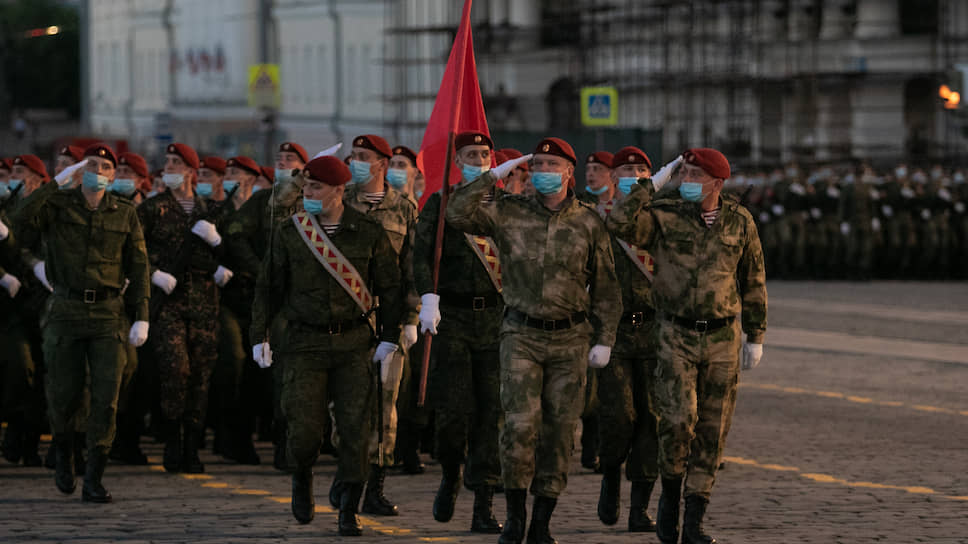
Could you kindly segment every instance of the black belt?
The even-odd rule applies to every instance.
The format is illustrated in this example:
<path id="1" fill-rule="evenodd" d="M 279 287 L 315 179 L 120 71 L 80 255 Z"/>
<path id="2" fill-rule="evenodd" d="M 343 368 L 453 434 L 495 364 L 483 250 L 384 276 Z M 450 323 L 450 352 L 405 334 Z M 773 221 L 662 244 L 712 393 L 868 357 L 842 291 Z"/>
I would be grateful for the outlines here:
<path id="1" fill-rule="evenodd" d="M 469 308 L 475 311 L 481 311 L 503 305 L 503 299 L 500 294 L 495 293 L 479 296 L 442 292 L 440 294 L 440 305 L 461 308 Z"/>
<path id="2" fill-rule="evenodd" d="M 351 330 L 368 322 L 367 316 L 360 316 L 353 319 L 333 322 L 322 324 L 315 324 L 302 321 L 295 321 L 298 325 L 324 334 L 333 335 L 338 335 Z"/>
<path id="3" fill-rule="evenodd" d="M 101 287 L 93 289 L 79 289 L 59 288 L 55 289 L 55 294 L 65 298 L 82 301 L 87 304 L 91 304 L 111 298 L 117 298 L 120 294 L 120 289 L 109 287 Z"/>
<path id="4" fill-rule="evenodd" d="M 684 318 L 665 313 L 665 318 L 679 326 L 693 331 L 702 333 L 714 331 L 722 328 L 730 324 L 735 321 L 735 317 L 729 317 L 705 320 L 697 320 Z"/>
<path id="5" fill-rule="evenodd" d="M 568 329 L 586 321 L 586 316 L 585 312 L 578 312 L 567 318 L 554 320 L 543 319 L 533 317 L 513 308 L 506 307 L 505 311 L 505 315 L 527 326 L 548 331 L 552 331 Z"/>
<path id="6" fill-rule="evenodd" d="M 622 315 L 621 322 L 635 326 L 639 326 L 643 324 L 647 321 L 653 320 L 656 314 L 655 310 L 652 308 L 647 308 L 647 309 L 640 311 L 627 312 Z"/>

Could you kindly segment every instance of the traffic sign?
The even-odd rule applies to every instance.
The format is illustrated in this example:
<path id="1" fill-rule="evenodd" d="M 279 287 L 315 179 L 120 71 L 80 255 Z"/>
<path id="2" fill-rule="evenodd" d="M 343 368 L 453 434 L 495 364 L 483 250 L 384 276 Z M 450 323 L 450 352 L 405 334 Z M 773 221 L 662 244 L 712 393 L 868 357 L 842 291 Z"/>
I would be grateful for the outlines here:
<path id="1" fill-rule="evenodd" d="M 618 91 L 613 87 L 583 87 L 581 91 L 581 114 L 582 124 L 586 126 L 615 126 L 618 121 Z"/>
<path id="2" fill-rule="evenodd" d="M 250 107 L 261 108 L 279 108 L 281 101 L 279 66 L 275 64 L 259 64 L 249 66 L 248 93 L 248 102 Z"/>

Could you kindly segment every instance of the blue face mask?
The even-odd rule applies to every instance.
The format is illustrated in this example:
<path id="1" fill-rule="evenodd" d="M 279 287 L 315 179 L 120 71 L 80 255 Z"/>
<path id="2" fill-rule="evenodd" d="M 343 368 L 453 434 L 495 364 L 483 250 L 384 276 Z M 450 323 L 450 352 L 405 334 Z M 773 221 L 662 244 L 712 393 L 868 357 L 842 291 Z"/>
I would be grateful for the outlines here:
<path id="1" fill-rule="evenodd" d="M 466 165 L 462 165 L 462 175 L 465 180 L 469 182 L 477 179 L 480 175 L 489 170 L 488 167 L 468 165 L 464 164 Z"/>
<path id="2" fill-rule="evenodd" d="M 8 184 L 10 191 L 14 191 L 15 190 L 23 183 L 23 179 L 10 179 L 8 183 Z"/>
<path id="3" fill-rule="evenodd" d="M 197 194 L 204 198 L 208 198 L 212 196 L 213 192 L 213 187 L 211 183 L 198 183 L 196 189 Z"/>
<path id="4" fill-rule="evenodd" d="M 10 193 L 7 183 L 0 182 L 0 199 L 4 199 L 8 197 L 9 197 Z"/>
<path id="5" fill-rule="evenodd" d="M 424 192 L 421 190 L 416 190 L 415 193 L 416 198 L 419 199 L 421 198 Z"/>
<path id="6" fill-rule="evenodd" d="M 228 193 L 233 191 L 239 186 L 239 182 L 234 180 L 224 180 L 223 183 L 223 190 Z"/>
<path id="7" fill-rule="evenodd" d="M 88 171 L 84 171 L 82 179 L 82 183 L 85 188 L 95 191 L 100 191 L 106 189 L 110 185 L 107 177 Z"/>
<path id="8" fill-rule="evenodd" d="M 600 195 L 606 192 L 609 187 L 607 183 L 598 189 L 594 189 L 586 185 L 586 192 L 593 195 Z"/>
<path id="9" fill-rule="evenodd" d="M 282 169 L 276 168 L 274 171 L 274 183 L 286 182 L 292 180 L 292 169 Z"/>
<path id="10" fill-rule="evenodd" d="M 679 193 L 683 199 L 692 202 L 701 202 L 703 198 L 702 190 L 703 192 L 703 184 L 691 182 L 682 182 L 679 188 Z"/>
<path id="11" fill-rule="evenodd" d="M 352 175 L 352 183 L 359 184 L 365 184 L 372 180 L 371 166 L 369 162 L 358 161 L 356 160 L 351 160 L 350 164 L 350 168 Z"/>
<path id="12" fill-rule="evenodd" d="M 627 195 L 631 192 L 632 188 L 637 184 L 638 178 L 634 177 L 619 177 L 618 180 L 618 189 L 623 193 Z"/>
<path id="13" fill-rule="evenodd" d="M 303 204 L 304 210 L 308 213 L 315 215 L 322 213 L 323 209 L 322 202 L 321 200 L 315 200 L 304 197 L 303 200 Z"/>
<path id="14" fill-rule="evenodd" d="M 136 189 L 134 179 L 116 178 L 108 187 L 108 191 L 128 197 L 132 195 Z"/>
<path id="15" fill-rule="evenodd" d="M 562 185 L 562 177 L 560 173 L 548 172 L 534 172 L 531 177 L 531 181 L 537 191 L 542 194 L 546 195 L 558 193 L 561 189 Z"/>
<path id="16" fill-rule="evenodd" d="M 386 179 L 389 184 L 396 189 L 401 189 L 405 187 L 407 183 L 407 171 L 403 169 L 389 169 L 386 176 Z"/>
<path id="17" fill-rule="evenodd" d="M 178 189 L 184 182 L 184 174 L 169 173 L 165 173 L 162 177 L 164 185 L 171 189 Z"/>

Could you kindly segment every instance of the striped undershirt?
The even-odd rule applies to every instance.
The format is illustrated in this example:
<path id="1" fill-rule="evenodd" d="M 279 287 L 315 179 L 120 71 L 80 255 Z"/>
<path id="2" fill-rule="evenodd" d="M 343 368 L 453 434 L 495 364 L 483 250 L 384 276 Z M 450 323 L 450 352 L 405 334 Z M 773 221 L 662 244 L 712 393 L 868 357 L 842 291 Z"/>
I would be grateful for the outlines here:
<path id="1" fill-rule="evenodd" d="M 703 219 L 707 227 L 711 227 L 715 222 L 719 216 L 720 208 L 715 209 L 707 212 L 701 212 L 702 219 Z"/>
<path id="2" fill-rule="evenodd" d="M 185 212 L 185 213 L 190 215 L 193 211 L 195 204 L 194 199 L 191 198 L 187 199 L 177 199 L 177 201 L 181 206 Z"/>
<path id="3" fill-rule="evenodd" d="M 384 192 L 364 193 L 364 200 L 370 204 L 377 204 L 381 202 L 385 196 L 385 190 Z"/>
<path id="4" fill-rule="evenodd" d="M 329 236 L 333 235 L 339 227 L 339 223 L 321 223 L 320 225 L 323 229 L 326 235 Z"/>

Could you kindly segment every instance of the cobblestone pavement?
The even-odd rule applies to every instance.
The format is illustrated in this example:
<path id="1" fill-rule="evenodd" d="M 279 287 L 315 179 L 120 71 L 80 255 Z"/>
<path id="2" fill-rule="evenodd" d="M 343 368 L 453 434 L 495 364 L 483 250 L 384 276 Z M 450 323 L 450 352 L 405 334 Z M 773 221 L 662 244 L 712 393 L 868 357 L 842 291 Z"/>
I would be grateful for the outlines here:
<path id="1" fill-rule="evenodd" d="M 968 286 L 963 284 L 867 283 L 770 283 L 770 326 L 777 330 L 773 344 L 768 330 L 763 364 L 742 376 L 741 391 L 727 450 L 727 460 L 712 497 L 706 527 L 721 543 L 968 543 Z M 289 478 L 266 465 L 245 468 L 206 454 L 207 474 L 195 476 L 165 474 L 159 467 L 109 466 L 104 482 L 117 502 L 96 506 L 80 502 L 80 490 L 70 497 L 56 492 L 50 470 L 15 467 L 0 460 L 0 542 L 312 542 L 345 540 L 359 542 L 496 542 L 496 537 L 469 534 L 472 495 L 462 490 L 454 520 L 447 524 L 434 523 L 430 512 L 440 468 L 424 455 L 429 471 L 421 476 L 392 475 L 387 482 L 387 495 L 401 505 L 399 518 L 365 518 L 364 538 L 338 539 L 335 514 L 328 506 L 325 493 L 336 467 L 327 456 L 317 466 L 317 518 L 311 525 L 298 525 L 289 512 Z M 615 527 L 602 526 L 595 515 L 600 477 L 579 467 L 576 453 L 574 469 L 553 519 L 553 533 L 561 543 L 657 542 L 654 536 L 624 533 L 627 510 Z M 146 440 L 145 446 L 154 463 L 160 461 L 161 446 Z M 258 443 L 262 459 L 272 459 L 269 443 Z M 498 519 L 504 519 L 503 497 L 496 496 Z M 628 483 L 623 486 L 623 510 L 628 506 Z"/>

